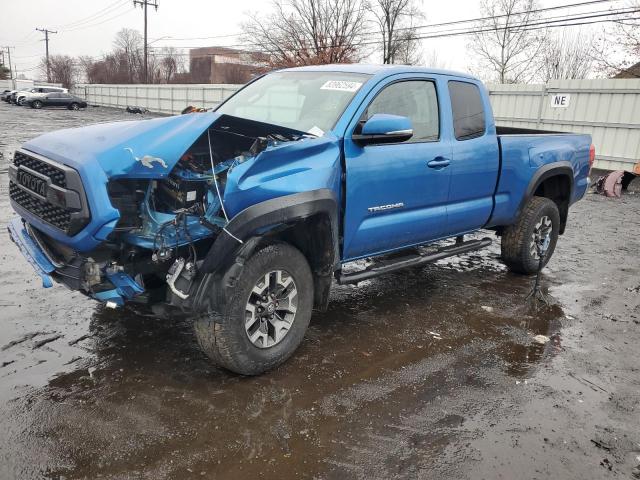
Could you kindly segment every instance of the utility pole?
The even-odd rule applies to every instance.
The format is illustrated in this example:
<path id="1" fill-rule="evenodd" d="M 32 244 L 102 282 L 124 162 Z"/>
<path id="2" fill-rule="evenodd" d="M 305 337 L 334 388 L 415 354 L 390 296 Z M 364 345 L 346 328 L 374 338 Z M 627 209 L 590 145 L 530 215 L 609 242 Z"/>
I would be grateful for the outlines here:
<path id="1" fill-rule="evenodd" d="M 153 3 L 149 0 L 133 0 L 134 7 L 139 4 L 144 11 L 144 71 L 143 75 L 144 83 L 148 83 L 148 56 L 147 33 L 147 6 L 153 6 L 157 12 L 157 8 L 158 10 L 157 0 L 154 0 Z"/>
<path id="2" fill-rule="evenodd" d="M 7 46 L 6 49 L 7 49 L 7 53 L 10 73 L 10 79 L 13 79 L 14 77 L 11 70 L 12 66 L 11 61 L 11 54 L 10 49 L 16 47 L 11 47 Z"/>
<path id="3" fill-rule="evenodd" d="M 11 60 L 11 54 L 10 49 L 15 47 L 4 46 L 3 49 L 6 49 L 9 69 L 9 75 L 11 80 L 13 78 L 13 74 Z M 2 56 L 3 60 L 2 63 L 4 66 L 4 51 L 2 51 Z"/>
<path id="4" fill-rule="evenodd" d="M 53 31 L 46 29 L 44 29 L 36 28 L 37 31 L 41 31 L 45 34 L 45 38 L 44 40 L 46 44 L 46 60 L 47 78 L 47 82 L 51 82 L 50 74 L 49 53 L 49 34 L 56 34 L 57 32 L 58 31 Z"/>

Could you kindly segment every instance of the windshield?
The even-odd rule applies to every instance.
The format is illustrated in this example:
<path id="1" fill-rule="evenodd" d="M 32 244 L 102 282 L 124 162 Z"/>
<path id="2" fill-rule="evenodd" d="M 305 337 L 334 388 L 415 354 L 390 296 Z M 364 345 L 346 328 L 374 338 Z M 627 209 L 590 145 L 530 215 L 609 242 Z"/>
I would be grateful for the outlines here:
<path id="1" fill-rule="evenodd" d="M 370 75 L 338 72 L 290 72 L 285 71 L 268 74 L 252 83 L 230 98 L 215 111 L 220 113 L 290 128 L 321 136 L 333 127 L 350 101 L 363 84 L 368 80 Z"/>

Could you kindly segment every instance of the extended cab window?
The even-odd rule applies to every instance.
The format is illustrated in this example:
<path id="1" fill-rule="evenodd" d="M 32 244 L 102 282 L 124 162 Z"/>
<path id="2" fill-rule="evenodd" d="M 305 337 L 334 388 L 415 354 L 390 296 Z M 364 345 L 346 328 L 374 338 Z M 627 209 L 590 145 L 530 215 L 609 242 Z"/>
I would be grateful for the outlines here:
<path id="1" fill-rule="evenodd" d="M 430 81 L 416 80 L 396 82 L 383 89 L 370 104 L 360 121 L 361 126 L 374 114 L 390 114 L 408 117 L 411 121 L 414 133 L 412 138 L 404 143 L 437 141 L 439 137 L 439 121 L 438 102 L 434 83 Z"/>
<path id="2" fill-rule="evenodd" d="M 450 81 L 448 84 L 452 107 L 454 132 L 456 140 L 466 140 L 482 136 L 485 132 L 485 115 L 484 108 L 479 88 L 475 84 L 459 81 Z"/>

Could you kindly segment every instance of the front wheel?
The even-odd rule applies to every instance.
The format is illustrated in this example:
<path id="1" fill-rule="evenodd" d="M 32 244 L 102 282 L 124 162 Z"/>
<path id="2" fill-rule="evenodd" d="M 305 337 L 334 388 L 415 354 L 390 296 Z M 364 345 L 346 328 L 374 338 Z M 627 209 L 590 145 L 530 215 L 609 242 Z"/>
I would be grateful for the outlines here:
<path id="1" fill-rule="evenodd" d="M 234 288 L 226 293 L 218 312 L 196 319 L 194 326 L 196 337 L 203 351 L 217 364 L 234 372 L 245 375 L 258 375 L 282 363 L 292 355 L 302 341 L 310 320 L 313 303 L 313 280 L 310 268 L 305 258 L 299 250 L 287 244 L 277 242 L 260 250 L 247 260 Z"/>
<path id="2" fill-rule="evenodd" d="M 75 111 L 79 110 L 80 107 L 78 103 L 71 103 L 68 108 Z"/>
<path id="3" fill-rule="evenodd" d="M 34 101 L 33 101 L 31 105 L 33 109 L 38 109 L 42 108 L 42 102 L 36 100 Z"/>
<path id="4" fill-rule="evenodd" d="M 546 248 L 542 266 L 546 265 L 554 252 L 559 233 L 560 219 L 558 207 L 552 200 L 542 197 L 532 197 L 524 207 L 516 223 L 506 228 L 502 236 L 501 245 L 501 253 L 503 261 L 511 271 L 524 274 L 532 274 L 537 272 L 540 265 L 540 258 L 538 252 L 537 244 L 544 244 Z"/>

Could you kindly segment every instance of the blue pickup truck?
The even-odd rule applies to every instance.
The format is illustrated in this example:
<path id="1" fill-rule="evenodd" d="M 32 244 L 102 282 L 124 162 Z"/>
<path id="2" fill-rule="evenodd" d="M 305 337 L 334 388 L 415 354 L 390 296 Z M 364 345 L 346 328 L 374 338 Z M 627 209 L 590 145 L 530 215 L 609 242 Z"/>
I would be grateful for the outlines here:
<path id="1" fill-rule="evenodd" d="M 9 223 L 10 236 L 48 287 L 55 280 L 115 308 L 126 305 L 149 309 L 158 316 L 185 315 L 193 319 L 195 335 L 204 352 L 220 365 L 240 374 L 258 374 L 279 364 L 291 356 L 303 339 L 313 308 L 326 309 L 332 283 L 356 283 L 391 272 L 486 247 L 492 239 L 465 239 L 464 235 L 484 228 L 501 238 L 502 258 L 511 271 L 530 275 L 549 260 L 566 225 L 569 207 L 586 193 L 595 152 L 589 136 L 496 127 L 486 91 L 480 81 L 466 74 L 403 66 L 327 65 L 275 71 L 255 79 L 212 111 L 156 119 L 102 124 L 48 133 L 30 141 L 17 151 L 9 168 L 11 204 L 19 216 Z M 343 271 L 345 263 L 369 257 L 372 262 L 356 262 Z M 421 248 L 438 240 L 436 248 Z"/>

